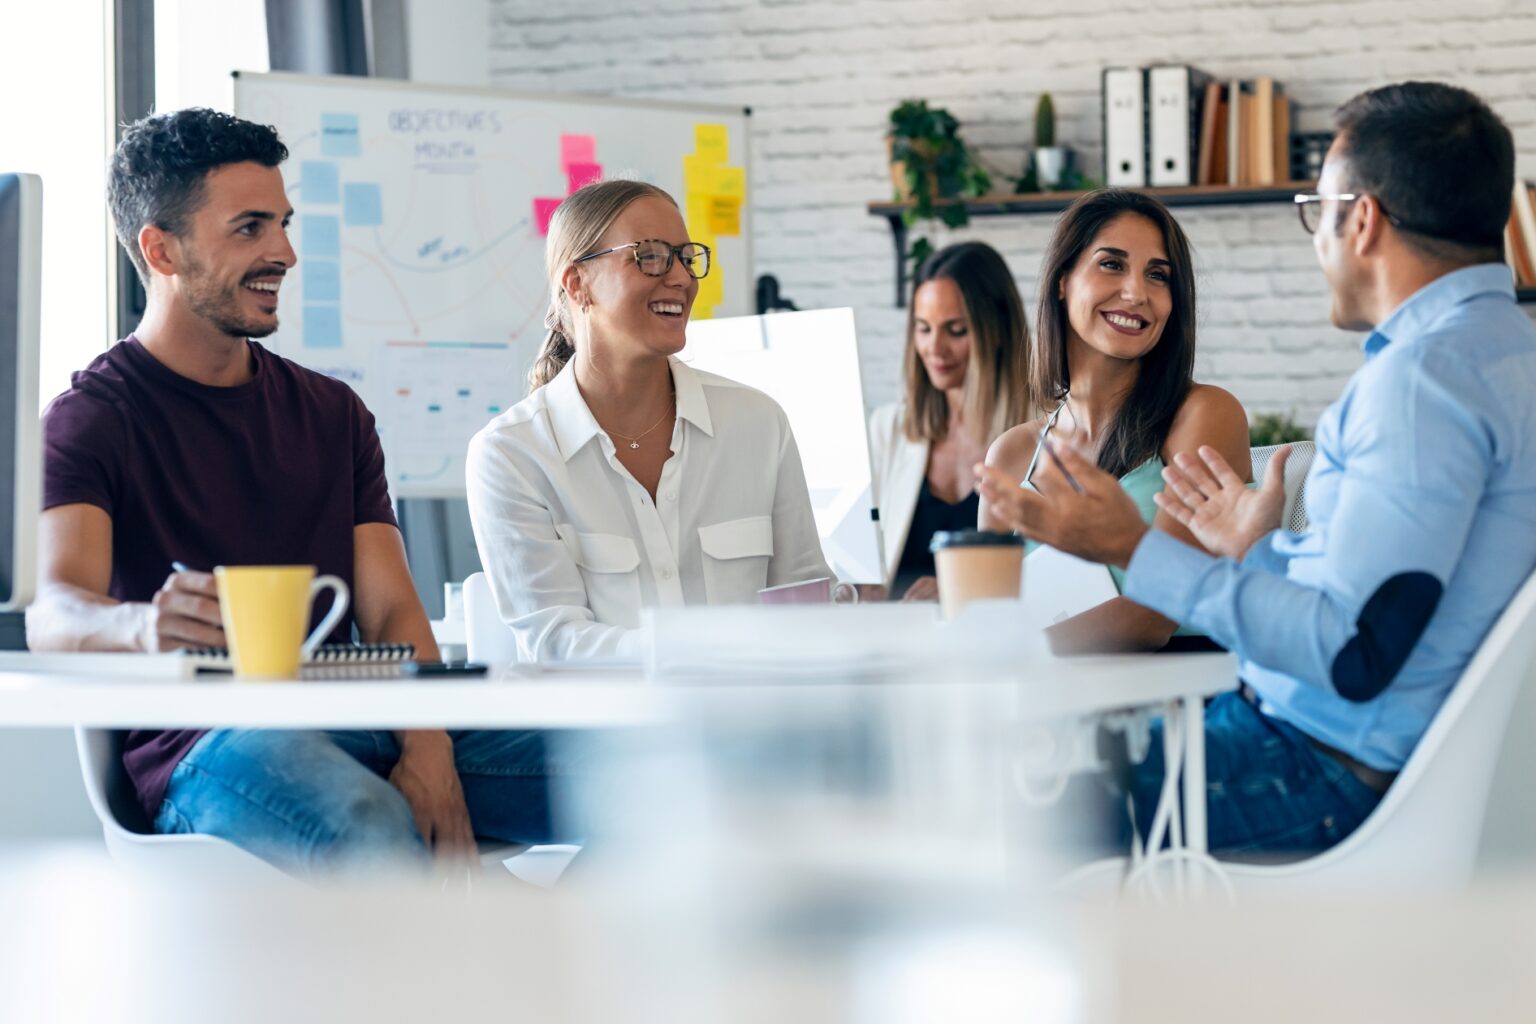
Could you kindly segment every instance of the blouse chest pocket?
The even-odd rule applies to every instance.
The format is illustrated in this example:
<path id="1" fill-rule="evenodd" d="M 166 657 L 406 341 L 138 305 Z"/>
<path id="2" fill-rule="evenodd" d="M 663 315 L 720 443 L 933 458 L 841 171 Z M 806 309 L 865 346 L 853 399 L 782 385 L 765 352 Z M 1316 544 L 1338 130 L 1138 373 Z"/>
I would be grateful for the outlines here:
<path id="1" fill-rule="evenodd" d="M 707 599 L 710 604 L 751 603 L 757 601 L 757 592 L 767 586 L 768 566 L 773 553 L 772 520 L 770 516 L 755 516 L 704 526 L 698 530 L 703 559 L 703 572 Z"/>
<path id="2" fill-rule="evenodd" d="M 638 549 L 633 539 L 622 535 L 580 532 L 570 525 L 556 525 L 556 532 L 579 568 L 587 594 L 588 605 L 598 623 L 633 628 L 639 625 L 640 591 L 638 568 L 640 559 Z"/>

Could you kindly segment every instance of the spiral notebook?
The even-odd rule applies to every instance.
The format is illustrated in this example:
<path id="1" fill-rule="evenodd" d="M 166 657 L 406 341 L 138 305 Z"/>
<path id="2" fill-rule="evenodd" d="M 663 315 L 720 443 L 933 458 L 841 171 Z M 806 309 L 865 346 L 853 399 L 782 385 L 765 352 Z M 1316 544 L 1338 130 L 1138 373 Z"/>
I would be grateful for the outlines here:
<path id="1" fill-rule="evenodd" d="M 400 663 L 414 658 L 415 646 L 408 643 L 388 644 L 322 644 L 300 668 L 303 678 L 375 678 L 387 675 L 398 675 Z M 197 674 L 232 673 L 233 665 L 227 647 L 184 648 L 178 655 L 194 666 Z"/>

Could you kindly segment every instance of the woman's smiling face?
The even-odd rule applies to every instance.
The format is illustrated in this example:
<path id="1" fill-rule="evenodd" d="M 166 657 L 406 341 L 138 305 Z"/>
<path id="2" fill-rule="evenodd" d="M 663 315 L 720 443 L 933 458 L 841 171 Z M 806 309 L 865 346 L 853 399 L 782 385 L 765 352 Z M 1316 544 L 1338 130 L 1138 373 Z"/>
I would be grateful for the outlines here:
<path id="1" fill-rule="evenodd" d="M 677 258 L 662 276 L 648 276 L 637 266 L 632 249 L 623 249 L 577 264 L 583 291 L 576 297 L 583 304 L 589 303 L 592 329 L 605 343 L 635 345 L 667 356 L 681 350 L 685 342 L 685 329 L 699 285 Z M 679 246 L 690 241 L 681 213 L 673 203 L 653 196 L 634 200 L 615 220 L 592 250 L 597 251 L 652 238 Z"/>
<path id="2" fill-rule="evenodd" d="M 1062 280 L 1061 291 L 1072 338 L 1109 357 L 1128 360 L 1139 359 L 1156 345 L 1172 313 L 1171 265 L 1161 231 L 1153 221 L 1136 213 L 1124 213 L 1108 223 L 1084 249 L 1069 274 Z"/>
<path id="3" fill-rule="evenodd" d="M 934 388 L 941 391 L 950 391 L 963 386 L 971 355 L 970 323 L 961 291 L 954 281 L 943 277 L 936 277 L 919 286 L 913 298 L 913 336 L 911 340 Z"/>

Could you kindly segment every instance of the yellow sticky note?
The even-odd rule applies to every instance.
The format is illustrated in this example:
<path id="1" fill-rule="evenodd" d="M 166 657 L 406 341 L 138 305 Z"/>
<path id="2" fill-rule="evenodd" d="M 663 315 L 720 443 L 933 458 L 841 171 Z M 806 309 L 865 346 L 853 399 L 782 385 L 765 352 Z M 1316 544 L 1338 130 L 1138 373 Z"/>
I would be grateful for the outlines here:
<path id="1" fill-rule="evenodd" d="M 711 233 L 709 225 L 713 208 L 712 196 L 706 193 L 690 191 L 686 196 L 684 211 L 686 223 L 693 241 L 704 241 L 700 236 Z"/>
<path id="2" fill-rule="evenodd" d="M 712 196 L 709 211 L 709 224 L 711 232 L 716 235 L 739 236 L 741 231 L 740 224 L 741 201 L 738 196 Z"/>
<path id="3" fill-rule="evenodd" d="M 728 157 L 728 130 L 725 124 L 695 124 L 695 144 L 697 153 L 708 163 L 717 164 L 724 164 Z"/>
<path id="4" fill-rule="evenodd" d="M 689 191 L 709 191 L 705 186 L 706 182 L 711 179 L 714 165 L 697 153 L 683 155 L 683 162 L 685 189 Z"/>
<path id="5" fill-rule="evenodd" d="M 715 165 L 703 169 L 689 186 L 693 190 L 713 195 L 738 196 L 745 196 L 745 176 L 743 168 L 721 165 Z"/>

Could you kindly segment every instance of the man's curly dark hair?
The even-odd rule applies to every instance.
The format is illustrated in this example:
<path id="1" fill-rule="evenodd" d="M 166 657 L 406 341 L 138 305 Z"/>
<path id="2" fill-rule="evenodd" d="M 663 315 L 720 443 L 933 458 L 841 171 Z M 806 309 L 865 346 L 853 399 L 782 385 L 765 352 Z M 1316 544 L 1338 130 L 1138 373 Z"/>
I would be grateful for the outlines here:
<path id="1" fill-rule="evenodd" d="M 186 231 L 187 219 L 203 201 L 207 173 L 221 166 L 248 161 L 276 168 L 289 154 L 274 128 L 205 108 L 190 108 L 167 113 L 150 115 L 128 126 L 110 162 L 108 178 L 108 199 L 117 234 L 147 288 L 149 283 L 148 268 L 137 242 L 139 231 L 148 223 L 178 237 Z"/>

